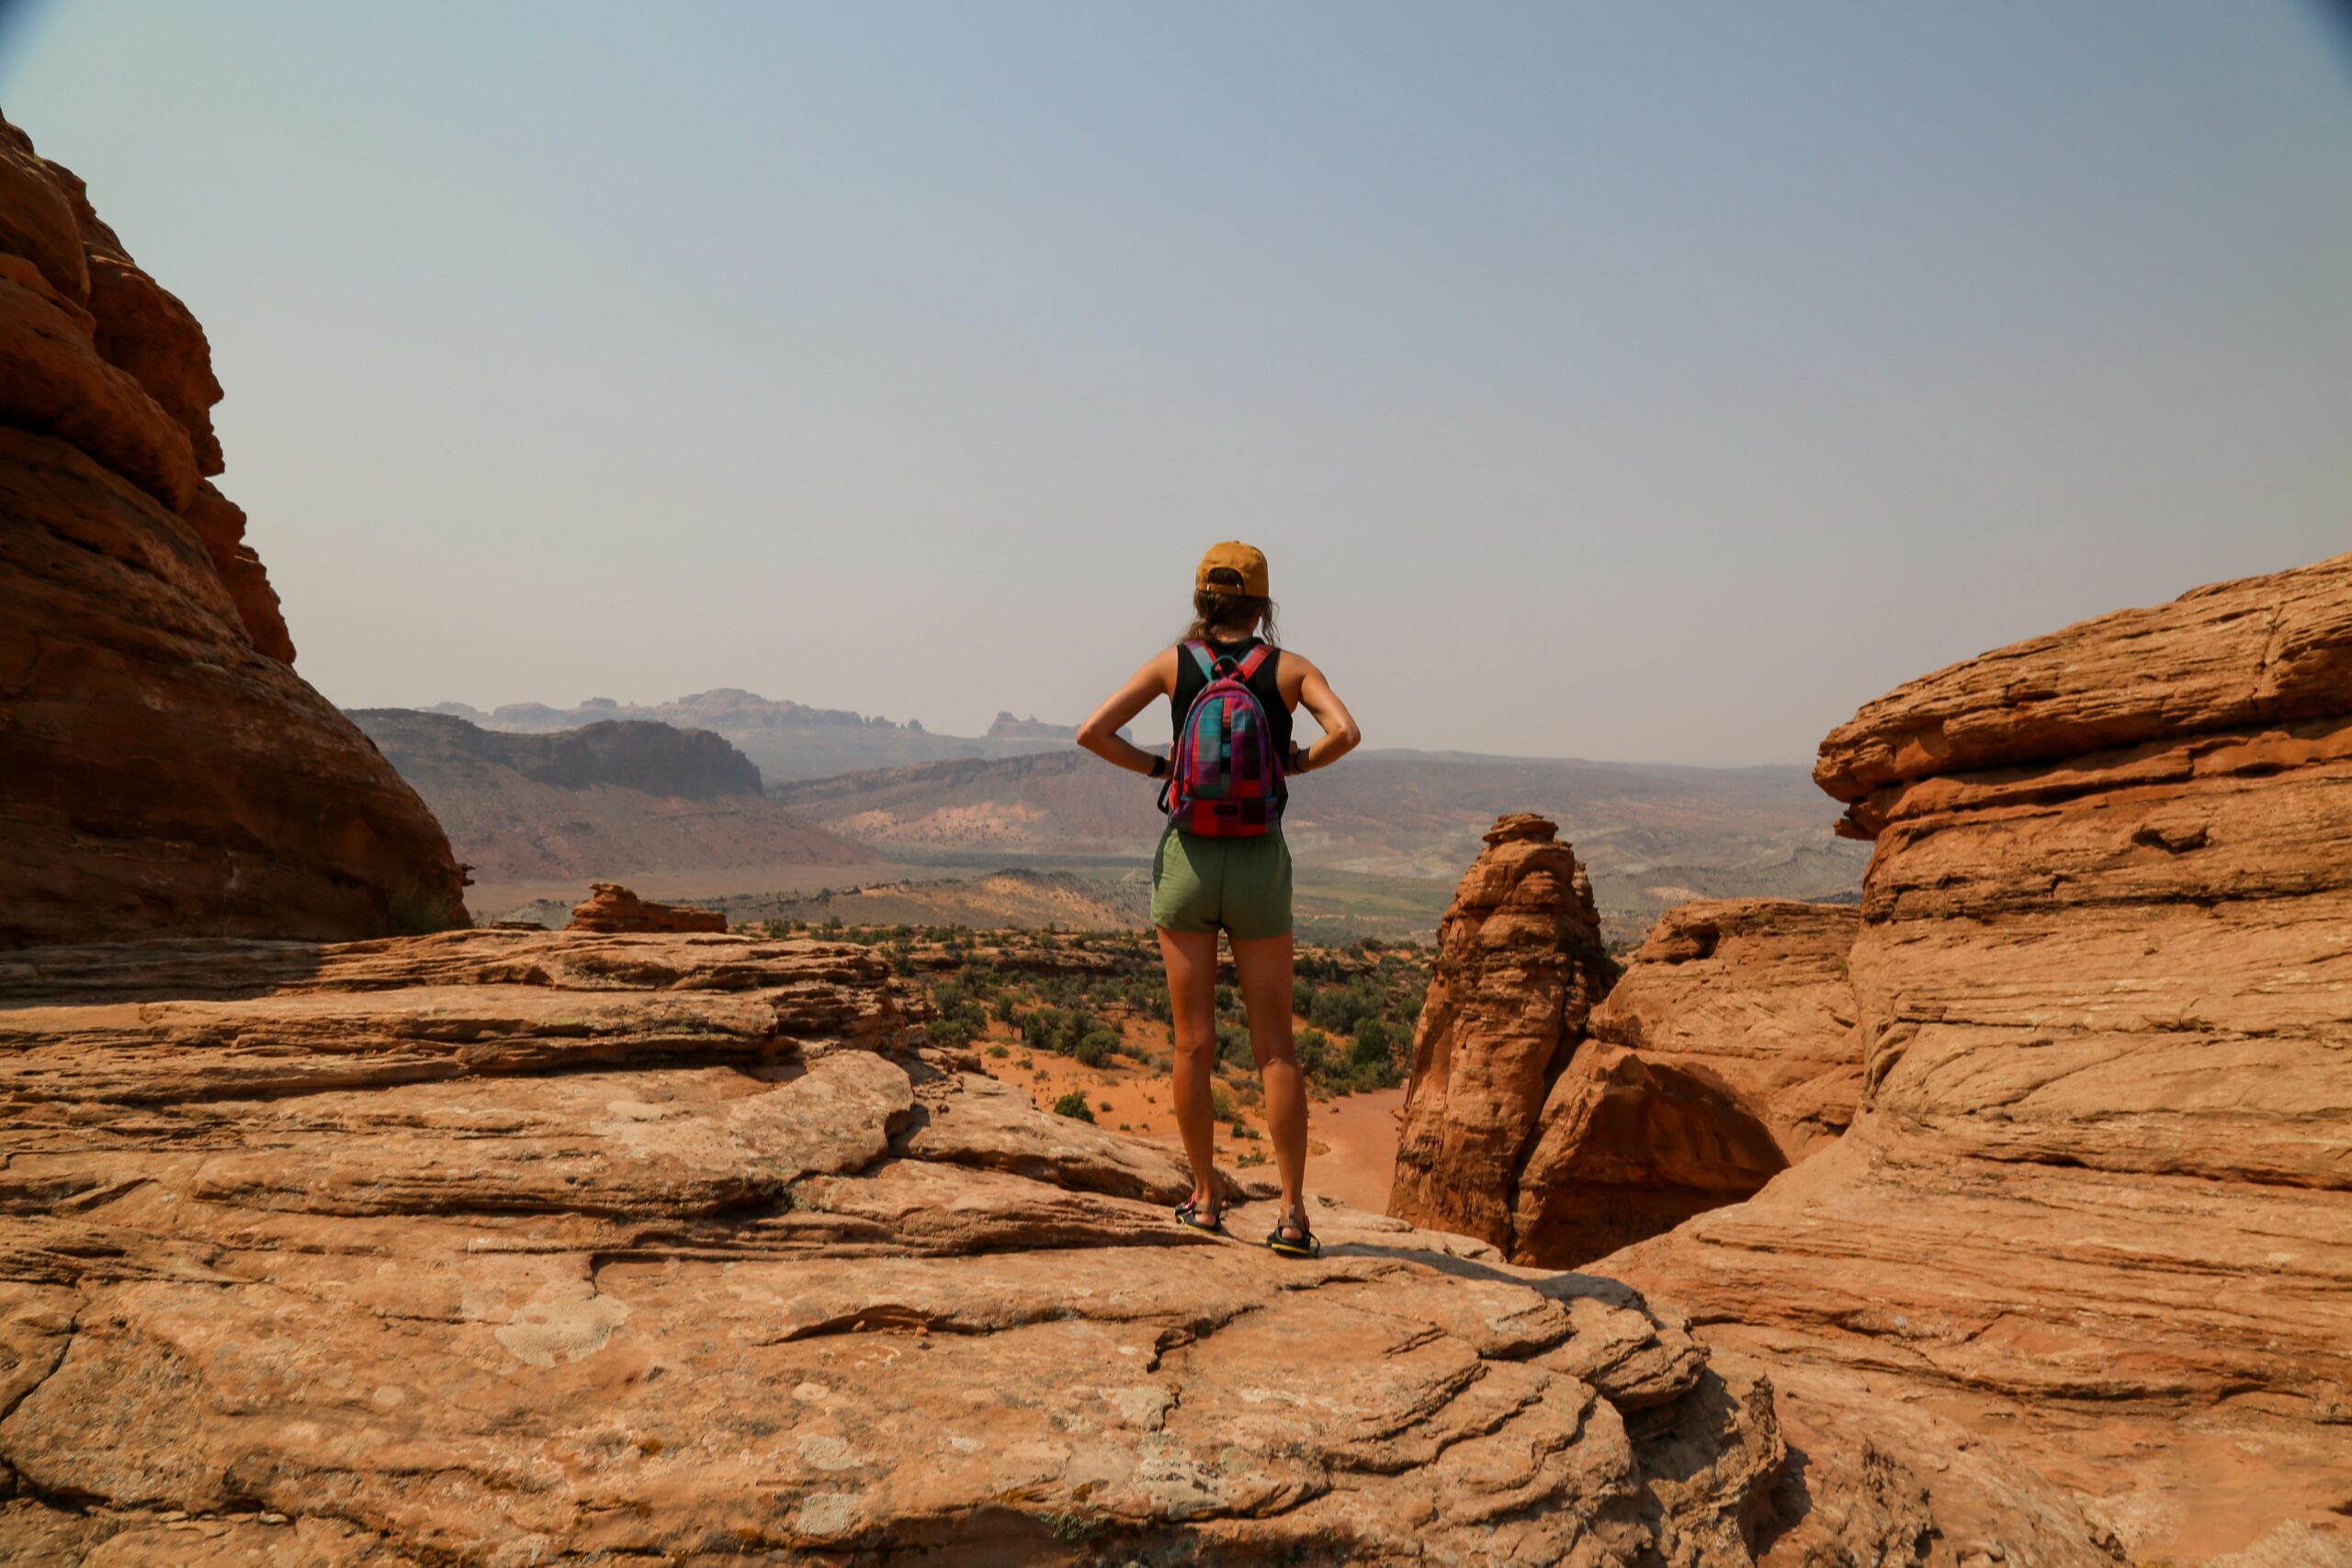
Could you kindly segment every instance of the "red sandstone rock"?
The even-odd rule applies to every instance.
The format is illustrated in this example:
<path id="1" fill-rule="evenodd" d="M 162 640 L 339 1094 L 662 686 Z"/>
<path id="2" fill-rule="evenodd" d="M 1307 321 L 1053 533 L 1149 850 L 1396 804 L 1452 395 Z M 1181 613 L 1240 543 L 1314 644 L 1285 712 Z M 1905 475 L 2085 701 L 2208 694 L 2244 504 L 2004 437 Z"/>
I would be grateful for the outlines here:
<path id="1" fill-rule="evenodd" d="M 919 1002 L 865 947 L 741 938 L 470 931 L 331 947 L 212 940 L 40 949 L 0 958 L 0 1559 L 93 1564 L 842 1561 L 1516 1562 L 1737 1568 L 1770 1519 L 1783 1460 L 1769 1389 L 1714 1372 L 1691 1339 L 1609 1280 L 1515 1269 L 1479 1245 L 1323 1203 L 1327 1257 L 1301 1264 L 1174 1226 L 1165 1207 L 1191 1180 L 1171 1152 L 1050 1115 L 922 1041 Z"/>
<path id="2" fill-rule="evenodd" d="M 1557 842 L 1555 823 L 1523 813 L 1498 819 L 1441 923 L 1436 970 L 1417 1031 L 1389 1212 L 1401 1219 L 1478 1237 L 1515 1255 L 1512 1213 L 1519 1168 L 1551 1087 L 1582 1037 L 1586 1019 L 1617 973 L 1602 944 L 1589 881 L 1568 845 Z"/>
<path id="3" fill-rule="evenodd" d="M 347 938 L 462 921 L 462 875 L 436 823 L 358 731 L 286 666 L 294 652 L 257 558 L 242 543 L 243 515 L 198 477 L 220 467 L 207 411 L 218 395 L 203 335 L 183 306 L 137 270 L 68 172 L 39 157 L 21 132 L 0 121 L 0 947 L 165 931 Z"/>
<path id="4" fill-rule="evenodd" d="M 283 618 L 278 598 L 253 548 L 243 543 L 245 513 L 208 481 L 200 483 L 185 517 L 202 541 L 254 646 L 258 651 L 290 666 L 297 653 Z"/>
<path id="5" fill-rule="evenodd" d="M 591 885 L 590 899 L 573 908 L 568 930 L 598 932 L 707 932 L 726 931 L 724 912 L 645 900 L 625 886 L 599 881 Z"/>
<path id="6" fill-rule="evenodd" d="M 1727 1092 L 1769 1130 L 1781 1156 L 1772 1168 L 1804 1159 L 1845 1132 L 1860 1100 L 1863 1067 L 1848 964 L 1860 922 L 1860 908 L 1782 899 L 1693 900 L 1662 916 L 1590 1022 L 1593 1038 L 1636 1052 L 1651 1066 L 1677 1069 Z"/>
<path id="7" fill-rule="evenodd" d="M 2087 622 L 1924 678 L 1870 705 L 1825 742 L 1819 777 L 1878 840 L 1850 964 L 1869 1085 L 1851 1132 L 1747 1201 L 1599 1263 L 1693 1314 L 1718 1361 L 1769 1373 L 1816 1494 L 1905 1473 L 1923 1486 L 1941 1539 L 1934 1560 L 2058 1563 L 2352 1562 L 2343 1511 L 2352 1494 L 2352 555 Z M 1826 1514 L 1786 1537 L 1793 1553 L 1826 1540 Z"/>
<path id="8" fill-rule="evenodd" d="M 1525 1265 L 1571 1268 L 1749 1194 L 1845 1126 L 1859 1091 L 1861 1063 L 1843 965 L 1858 912 L 1778 900 L 1702 902 L 1670 913 L 1604 1001 L 1614 969 L 1601 952 L 1582 873 L 1544 819 L 1520 816 L 1499 821 L 1441 926 L 1439 967 L 1419 1027 L 1390 1211 L 1405 1219 L 1481 1236 Z"/>
<path id="9" fill-rule="evenodd" d="M 2352 609 L 2343 591 L 2352 554 L 2308 568 L 2199 588 L 2165 605 L 2120 611 L 1998 649 L 1907 683 L 1867 705 L 1822 741 L 1815 779 L 1834 797 L 1853 804 L 1852 818 L 1867 832 L 1884 819 L 1871 792 L 1909 781 L 2054 761 L 2216 730 L 2281 725 L 2341 714 L 2343 690 L 2352 680 Z"/>

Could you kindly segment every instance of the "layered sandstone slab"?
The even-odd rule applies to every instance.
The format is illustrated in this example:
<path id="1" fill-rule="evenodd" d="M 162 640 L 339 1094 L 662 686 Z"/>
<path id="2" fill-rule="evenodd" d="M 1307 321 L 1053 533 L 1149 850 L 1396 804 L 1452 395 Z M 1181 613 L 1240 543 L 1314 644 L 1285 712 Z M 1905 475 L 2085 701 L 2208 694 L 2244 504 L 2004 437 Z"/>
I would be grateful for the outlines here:
<path id="1" fill-rule="evenodd" d="M 805 941 L 481 931 L 334 946 L 210 940 L 40 949 L 0 958 L 0 1561 L 98 1564 L 641 1562 L 1211 1562 L 1743 1564 L 1773 1505 L 1782 1458 L 1767 1389 L 1718 1375 L 1688 1337 L 1608 1280 L 1515 1270 L 1481 1246 L 1324 1204 L 1325 1258 L 1302 1264 L 1177 1227 L 1167 1210 L 1192 1182 L 1170 1152 L 1047 1113 L 922 1039 L 919 1001 L 869 949 Z"/>
<path id="2" fill-rule="evenodd" d="M 646 900 L 626 886 L 611 883 L 592 883 L 590 898 L 572 908 L 569 930 L 595 932 L 684 932 L 725 931 L 727 922 L 724 913 L 691 906 Z"/>
<path id="3" fill-rule="evenodd" d="M 1877 841 L 1851 964 L 1868 1087 L 1852 1132 L 1751 1201 L 1600 1263 L 1692 1312 L 1709 1342 L 1739 1365 L 1769 1368 L 1809 1473 L 1838 1485 L 1893 1465 L 1926 1488 L 1951 1561 L 2001 1549 L 2008 1562 L 2345 1562 L 2352 1555 L 2352 555 L 2099 619 L 1939 672 L 1871 705 L 1825 742 L 1819 776 Z"/>
<path id="4" fill-rule="evenodd" d="M 333 938 L 437 928 L 463 919 L 462 874 L 437 824 L 362 735 L 288 667 L 294 650 L 257 556 L 243 541 L 244 516 L 203 478 L 221 468 L 208 410 L 220 394 L 203 333 L 183 305 L 136 267 L 68 171 L 39 156 L 20 131 L 0 121 L 0 948 L 143 934 L 199 932 Z"/>
<path id="5" fill-rule="evenodd" d="M 1570 1268 L 1748 1195 L 1844 1128 L 1859 1091 L 1861 1065 L 1844 968 L 1857 912 L 1784 900 L 1702 901 L 1669 913 L 1622 977 L 1604 952 L 1583 871 L 1547 819 L 1522 815 L 1498 820 L 1441 926 L 1438 967 L 1418 1031 L 1390 1212 L 1400 1218 L 1482 1237 L 1524 1265 Z"/>

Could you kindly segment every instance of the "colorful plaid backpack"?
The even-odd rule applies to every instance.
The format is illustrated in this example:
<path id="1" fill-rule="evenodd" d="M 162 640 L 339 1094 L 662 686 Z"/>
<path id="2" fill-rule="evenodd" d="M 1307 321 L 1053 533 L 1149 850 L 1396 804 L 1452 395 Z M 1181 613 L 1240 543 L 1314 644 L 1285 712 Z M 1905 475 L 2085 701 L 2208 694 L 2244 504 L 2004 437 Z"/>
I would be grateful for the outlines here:
<path id="1" fill-rule="evenodd" d="M 1239 660 L 1217 657 L 1204 640 L 1189 640 L 1182 645 L 1210 679 L 1186 713 L 1175 738 L 1168 780 L 1159 802 L 1173 825 L 1192 834 L 1216 837 L 1261 836 L 1278 821 L 1286 798 L 1286 788 L 1265 710 L 1248 682 L 1271 654 L 1271 647 L 1261 642 Z"/>

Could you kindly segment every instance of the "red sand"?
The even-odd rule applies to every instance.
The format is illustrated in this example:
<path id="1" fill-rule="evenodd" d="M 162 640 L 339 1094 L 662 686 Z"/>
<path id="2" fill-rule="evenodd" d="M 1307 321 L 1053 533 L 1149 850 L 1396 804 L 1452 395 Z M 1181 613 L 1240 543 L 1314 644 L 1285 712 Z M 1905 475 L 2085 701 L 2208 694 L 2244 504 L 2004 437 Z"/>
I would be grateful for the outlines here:
<path id="1" fill-rule="evenodd" d="M 1181 1141 L 1173 1116 L 1164 1026 L 1130 1022 L 1124 1031 L 1127 1051 L 1148 1056 L 1141 1062 L 1124 1057 L 1102 1068 L 1090 1068 L 1069 1058 L 1027 1049 L 1014 1041 L 1011 1029 L 991 1020 L 987 1038 L 974 1042 L 990 1076 L 1029 1090 L 1038 1105 L 1047 1109 L 1073 1089 L 1085 1094 L 1098 1126 L 1181 1150 Z M 1376 1213 L 1385 1210 L 1397 1142 L 1396 1117 L 1405 1091 L 1397 1089 L 1309 1101 L 1307 1189 Z M 1272 1178 L 1272 1148 L 1264 1137 L 1262 1105 L 1250 1103 L 1236 1092 L 1236 1111 L 1255 1137 L 1235 1138 L 1228 1122 L 1219 1122 L 1216 1157 L 1226 1169 Z M 997 1044 L 1009 1047 L 1003 1058 L 984 1054 Z"/>

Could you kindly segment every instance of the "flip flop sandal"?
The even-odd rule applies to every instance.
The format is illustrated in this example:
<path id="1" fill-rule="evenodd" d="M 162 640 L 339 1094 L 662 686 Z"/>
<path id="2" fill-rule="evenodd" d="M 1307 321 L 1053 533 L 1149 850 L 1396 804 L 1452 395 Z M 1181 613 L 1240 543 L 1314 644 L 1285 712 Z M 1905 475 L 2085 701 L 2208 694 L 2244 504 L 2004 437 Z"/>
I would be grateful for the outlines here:
<path id="1" fill-rule="evenodd" d="M 1318 1259 L 1322 1252 L 1321 1245 L 1303 1218 L 1295 1220 L 1286 1217 L 1266 1238 L 1266 1246 L 1278 1255 L 1285 1258 L 1304 1259 Z M 1295 1230 L 1295 1237 L 1284 1233 Z"/>
<path id="2" fill-rule="evenodd" d="M 1225 1234 L 1221 1214 L 1205 1222 L 1200 1218 L 1198 1200 L 1189 1200 L 1174 1208 L 1173 1214 L 1177 1222 L 1190 1228 L 1208 1234 L 1218 1235 Z"/>

